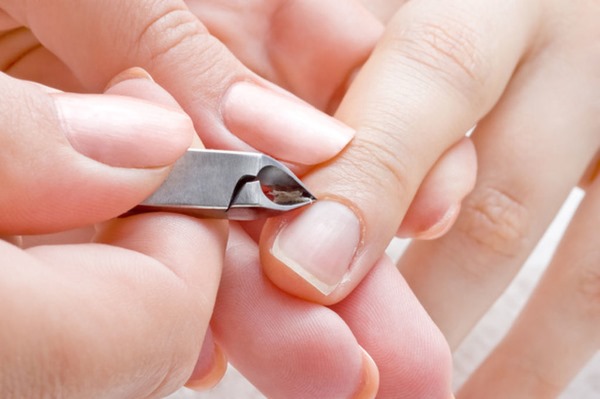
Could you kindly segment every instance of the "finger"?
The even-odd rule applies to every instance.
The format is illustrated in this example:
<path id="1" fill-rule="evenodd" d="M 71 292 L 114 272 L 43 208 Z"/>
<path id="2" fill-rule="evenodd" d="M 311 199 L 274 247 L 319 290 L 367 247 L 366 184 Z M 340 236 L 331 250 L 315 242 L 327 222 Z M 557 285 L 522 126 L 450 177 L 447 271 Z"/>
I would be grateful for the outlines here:
<path id="1" fill-rule="evenodd" d="M 504 98 L 490 115 L 480 123 L 473 137 L 478 153 L 479 167 L 478 182 L 473 192 L 463 203 L 461 214 L 452 230 L 436 242 L 414 244 L 406 253 L 399 265 L 403 274 L 434 320 L 443 331 L 453 347 L 457 345 L 480 317 L 505 288 L 517 272 L 600 147 L 598 128 L 596 93 L 588 87 L 600 88 L 600 83 L 595 72 L 581 65 L 590 65 L 586 60 L 590 55 L 588 50 L 566 44 L 548 49 L 543 58 L 523 67 L 516 75 Z M 556 51 L 568 58 L 552 58 Z M 577 135 L 577 140 L 570 133 L 574 128 Z"/>
<path id="2" fill-rule="evenodd" d="M 462 200 L 470 193 L 474 186 L 476 178 L 477 166 L 475 149 L 470 139 L 464 138 L 442 155 L 425 178 L 411 203 L 396 235 L 403 238 L 434 239 L 440 237 L 448 231 L 456 220 L 459 214 Z"/>
<path id="3" fill-rule="evenodd" d="M 174 162 L 188 147 L 195 132 L 189 117 L 180 110 L 131 97 L 112 95 L 86 95 L 57 92 L 41 86 L 0 75 L 0 91 L 4 94 L 0 116 L 0 137 L 2 152 L 0 158 L 0 173 L 3 189 L 0 195 L 0 208 L 12 210 L 0 214 L 0 232 L 11 234 L 31 234 L 62 230 L 81 226 L 113 217 L 129 210 L 156 189 L 168 173 L 168 165 Z M 146 98 L 164 95 L 162 89 L 146 80 L 144 88 Z"/>
<path id="4" fill-rule="evenodd" d="M 227 369 L 228 363 L 227 359 L 223 351 L 219 345 L 215 343 L 210 327 L 206 333 L 200 354 L 192 373 L 185 385 L 188 388 L 198 391 L 203 391 L 215 387 L 221 380 L 224 376 Z"/>
<path id="5" fill-rule="evenodd" d="M 340 315 L 352 330 L 359 343 L 373 358 L 379 370 L 380 380 L 377 398 L 451 398 L 451 358 L 448 346 L 443 336 L 414 296 L 389 258 L 383 257 L 357 288 L 345 299 L 331 308 Z"/>
<path id="6" fill-rule="evenodd" d="M 163 226 L 166 235 L 171 231 L 185 230 L 187 222 L 174 218 L 170 215 L 163 215 L 150 215 L 114 220 L 103 225 L 94 241 L 107 243 L 145 252 L 154 251 L 158 253 L 156 249 L 163 245 L 165 249 L 165 253 L 160 253 L 160 258 L 177 276 L 185 281 L 196 298 L 202 301 L 204 311 L 200 315 L 204 324 L 209 320 L 212 312 L 224 256 L 225 240 L 227 236 L 226 224 L 221 221 L 197 221 L 198 227 L 196 236 L 189 234 L 183 237 L 173 234 L 173 238 L 167 242 L 157 243 L 155 237 L 147 237 L 140 241 L 140 234 L 136 232 L 148 229 L 158 229 Z M 214 341 L 210 329 L 203 325 L 204 338 L 201 352 L 196 355 L 198 359 L 185 385 L 196 390 L 203 390 L 211 388 L 218 383 L 225 373 L 227 366 L 227 360 L 219 346 Z M 184 263 L 175 257 L 176 253 L 186 252 L 186 247 L 190 245 L 188 241 L 195 242 L 202 255 L 196 259 L 202 259 L 203 267 L 190 268 L 189 263 Z M 188 316 L 197 317 L 192 314 Z"/>
<path id="7" fill-rule="evenodd" d="M 2 261 L 0 288 L 3 323 L 0 332 L 3 342 L 13 342 L 2 347 L 0 391 L 15 397 L 163 397 L 184 383 L 191 373 L 197 358 L 210 317 L 218 283 L 225 239 L 224 229 L 183 216 L 163 215 L 142 215 L 126 220 L 120 220 L 105 230 L 99 240 L 108 244 L 90 244 L 34 247 L 24 252 L 0 241 Z"/>
<path id="8" fill-rule="evenodd" d="M 216 40 L 190 11 L 182 0 L 155 1 L 151 0 L 137 0 L 134 7 L 122 2 L 88 0 L 75 3 L 63 0 L 48 5 L 39 1 L 35 6 L 24 7 L 21 1 L 10 1 L 6 9 L 12 16 L 28 26 L 40 41 L 70 67 L 87 88 L 98 91 L 117 72 L 132 66 L 140 66 L 148 70 L 156 81 L 173 95 L 191 117 L 202 140 L 207 147 L 240 150 L 258 150 L 292 163 L 311 165 L 325 161 L 339 152 L 353 136 L 352 130 L 250 72 L 220 42 Z"/>
<path id="9" fill-rule="evenodd" d="M 600 325 L 600 303 L 598 295 L 600 270 L 600 255 L 597 237 L 597 231 L 600 224 L 600 179 L 596 179 L 589 188 L 574 217 L 550 265 L 523 311 L 505 338 L 470 378 L 459 393 L 459 398 L 533 398 L 557 397 L 578 372 L 600 348 L 598 332 Z"/>
<path id="10" fill-rule="evenodd" d="M 421 182 L 442 153 L 464 136 L 497 100 L 521 56 L 528 46 L 536 29 L 537 9 L 534 2 L 450 2 L 423 1 L 407 3 L 390 23 L 379 45 L 352 85 L 337 114 L 340 119 L 357 129 L 356 137 L 348 148 L 332 162 L 307 175 L 305 182 L 321 201 L 302 213 L 276 218 L 267 223 L 261 247 L 266 272 L 277 285 L 288 292 L 323 303 L 333 303 L 347 295 L 360 281 L 383 252 L 396 231 Z"/>
<path id="11" fill-rule="evenodd" d="M 337 0 L 325 2 L 314 0 L 291 1 L 275 0 L 257 0 L 246 2 L 211 0 L 213 1 L 187 0 L 187 4 L 214 35 L 226 44 L 229 49 L 249 68 L 271 81 L 289 90 L 318 108 L 333 111 L 347 88 L 348 80 L 357 68 L 362 65 L 371 52 L 383 29 L 382 25 L 360 5 L 355 1 Z"/>
<path id="12" fill-rule="evenodd" d="M 271 284 L 262 274 L 260 270 L 256 244 L 236 226 L 231 232 L 223 276 L 211 326 L 217 343 L 222 346 L 232 365 L 266 396 L 272 398 L 373 398 L 377 390 L 377 369 L 368 356 L 361 348 L 343 320 L 328 308 L 296 299 L 283 293 Z"/>
<path id="13" fill-rule="evenodd" d="M 71 92 L 81 92 L 83 88 L 66 65 L 40 44 L 31 31 L 14 22 L 17 25 L 0 33 L 0 70 L 11 76 L 21 79 L 33 81 L 52 87 Z M 0 25 L 2 24 L 0 15 Z"/>

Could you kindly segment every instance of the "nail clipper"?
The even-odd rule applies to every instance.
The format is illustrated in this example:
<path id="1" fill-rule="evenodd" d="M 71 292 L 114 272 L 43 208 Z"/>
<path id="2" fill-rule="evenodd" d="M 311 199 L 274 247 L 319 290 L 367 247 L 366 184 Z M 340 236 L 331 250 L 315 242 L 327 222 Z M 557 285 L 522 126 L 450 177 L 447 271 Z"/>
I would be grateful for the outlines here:
<path id="1" fill-rule="evenodd" d="M 259 153 L 199 149 L 190 149 L 174 165 L 168 177 L 152 195 L 128 213 L 155 212 L 159 211 L 180 213 L 202 218 L 215 218 L 235 220 L 253 220 L 273 216 L 311 204 L 316 199 L 301 182 L 286 166 L 266 155 Z"/>

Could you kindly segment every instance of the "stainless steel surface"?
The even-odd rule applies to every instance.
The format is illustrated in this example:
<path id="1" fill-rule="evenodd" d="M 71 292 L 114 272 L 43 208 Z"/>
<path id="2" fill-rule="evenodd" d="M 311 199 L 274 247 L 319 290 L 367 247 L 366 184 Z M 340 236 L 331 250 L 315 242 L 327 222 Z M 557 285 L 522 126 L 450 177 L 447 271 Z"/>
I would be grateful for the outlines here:
<path id="1" fill-rule="evenodd" d="M 131 212 L 135 213 L 139 212 L 162 211 L 181 213 L 204 218 L 223 218 L 235 220 L 251 220 L 271 216 L 302 207 L 313 202 L 315 198 L 289 169 L 279 162 L 263 154 L 256 153 L 195 149 L 190 149 L 174 166 L 172 171 L 160 188 Z"/>

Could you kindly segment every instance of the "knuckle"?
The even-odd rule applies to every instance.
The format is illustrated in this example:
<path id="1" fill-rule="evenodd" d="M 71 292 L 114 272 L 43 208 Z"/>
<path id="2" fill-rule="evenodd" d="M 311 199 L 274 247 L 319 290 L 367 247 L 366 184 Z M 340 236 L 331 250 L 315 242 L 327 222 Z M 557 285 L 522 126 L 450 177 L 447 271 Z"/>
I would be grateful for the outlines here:
<path id="1" fill-rule="evenodd" d="M 416 64 L 415 69 L 422 73 L 432 74 L 441 80 L 457 93 L 471 102 L 481 98 L 485 84 L 490 73 L 490 67 L 480 49 L 478 34 L 472 29 L 463 23 L 447 18 L 441 21 L 414 22 L 408 29 L 399 30 L 390 37 L 390 42 L 397 54 L 406 62 Z"/>
<path id="2" fill-rule="evenodd" d="M 353 144 L 348 150 L 343 159 L 347 161 L 343 173 L 353 180 L 347 186 L 356 188 L 358 181 L 371 188 L 363 192 L 375 195 L 381 199 L 390 198 L 395 204 L 399 198 L 404 198 L 410 191 L 410 175 L 406 172 L 411 161 L 402 155 L 408 152 L 402 150 L 403 144 L 394 135 L 381 131 L 371 137 L 365 137 L 357 138 Z M 351 193 L 355 196 L 359 193 Z"/>
<path id="3" fill-rule="evenodd" d="M 526 207 L 513 196 L 504 190 L 489 186 L 474 191 L 464 202 L 460 217 L 456 224 L 457 231 L 470 242 L 474 244 L 478 251 L 485 257 L 491 255 L 506 258 L 514 258 L 522 254 L 530 229 L 530 214 Z"/>
<path id="4" fill-rule="evenodd" d="M 173 5 L 171 1 L 161 2 L 156 2 L 156 11 L 151 19 L 142 28 L 137 36 L 133 41 L 134 50 L 141 53 L 151 61 L 154 61 L 170 51 L 191 39 L 198 38 L 205 38 L 210 37 L 206 29 L 193 14 L 179 5 Z"/>

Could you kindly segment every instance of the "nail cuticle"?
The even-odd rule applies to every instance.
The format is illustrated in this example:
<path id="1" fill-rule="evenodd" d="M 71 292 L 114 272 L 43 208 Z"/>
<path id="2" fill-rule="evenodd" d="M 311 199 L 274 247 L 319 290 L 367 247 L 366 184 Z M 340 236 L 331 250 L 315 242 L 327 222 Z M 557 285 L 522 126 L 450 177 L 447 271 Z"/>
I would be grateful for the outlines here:
<path id="1" fill-rule="evenodd" d="M 290 270 L 307 282 L 322 294 L 328 296 L 351 280 L 352 266 L 363 242 L 364 228 L 360 218 L 351 206 L 347 206 L 344 202 L 332 200 L 328 197 L 320 200 L 294 219 L 280 226 L 270 249 L 270 253 Z"/>

